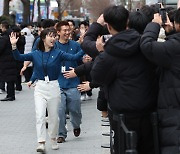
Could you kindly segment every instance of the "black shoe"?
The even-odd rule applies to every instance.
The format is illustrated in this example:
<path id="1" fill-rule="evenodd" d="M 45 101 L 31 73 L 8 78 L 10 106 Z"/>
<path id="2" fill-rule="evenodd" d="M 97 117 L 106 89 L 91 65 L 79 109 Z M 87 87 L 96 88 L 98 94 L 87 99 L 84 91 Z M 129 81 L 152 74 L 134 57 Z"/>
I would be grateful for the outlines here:
<path id="1" fill-rule="evenodd" d="M 73 130 L 75 138 L 76 136 L 77 138 L 80 134 L 81 130 L 82 129 L 78 128 Z"/>
<path id="2" fill-rule="evenodd" d="M 62 137 L 58 137 L 57 139 L 57 143 L 64 143 L 65 141 L 66 140 Z"/>
<path id="3" fill-rule="evenodd" d="M 5 98 L 0 100 L 1 101 L 14 101 L 15 99 L 15 97 L 5 97 Z"/>
<path id="4" fill-rule="evenodd" d="M 18 91 L 22 91 L 22 88 L 17 88 L 14 90 Z"/>
<path id="5" fill-rule="evenodd" d="M 46 129 L 48 129 L 48 122 L 46 122 Z"/>

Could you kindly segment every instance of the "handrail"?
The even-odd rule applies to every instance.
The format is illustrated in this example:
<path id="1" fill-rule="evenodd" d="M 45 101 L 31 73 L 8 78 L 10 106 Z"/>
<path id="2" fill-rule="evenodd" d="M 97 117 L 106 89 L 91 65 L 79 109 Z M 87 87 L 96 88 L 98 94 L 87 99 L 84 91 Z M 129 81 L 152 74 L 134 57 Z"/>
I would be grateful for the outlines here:
<path id="1" fill-rule="evenodd" d="M 118 124 L 119 133 L 118 134 L 119 136 L 118 137 L 120 141 L 119 146 L 119 154 L 138 154 L 136 149 L 137 139 L 137 135 L 135 131 L 129 131 L 125 125 L 124 122 L 124 116 L 123 114 L 119 114 L 117 115 L 113 114 L 113 120 L 120 122 Z"/>

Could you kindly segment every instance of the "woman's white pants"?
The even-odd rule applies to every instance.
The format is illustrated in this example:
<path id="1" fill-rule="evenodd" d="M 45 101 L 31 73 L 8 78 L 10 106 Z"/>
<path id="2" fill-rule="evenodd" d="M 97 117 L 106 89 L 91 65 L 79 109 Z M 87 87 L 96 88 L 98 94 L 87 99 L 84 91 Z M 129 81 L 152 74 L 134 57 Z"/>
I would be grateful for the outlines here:
<path id="1" fill-rule="evenodd" d="M 57 137 L 59 121 L 58 116 L 58 109 L 60 101 L 61 101 L 60 90 L 59 84 L 57 80 L 47 82 L 42 80 L 38 80 L 38 81 L 36 84 L 34 94 L 35 103 L 36 121 L 37 138 L 38 142 L 45 142 L 46 140 L 46 107 L 48 111 L 48 133 L 50 137 L 51 138 L 55 138 Z"/>

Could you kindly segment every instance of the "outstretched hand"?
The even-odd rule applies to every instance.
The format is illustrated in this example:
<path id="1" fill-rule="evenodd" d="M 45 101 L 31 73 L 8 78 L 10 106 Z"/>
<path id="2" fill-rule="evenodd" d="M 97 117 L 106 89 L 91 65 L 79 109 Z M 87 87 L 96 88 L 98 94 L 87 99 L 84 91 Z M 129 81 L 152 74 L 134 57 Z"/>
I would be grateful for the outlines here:
<path id="1" fill-rule="evenodd" d="M 17 41 L 18 41 L 19 37 L 16 38 L 16 33 L 13 32 L 9 35 L 10 39 L 11 45 L 16 45 Z"/>
<path id="2" fill-rule="evenodd" d="M 20 75 L 23 75 L 23 72 L 28 68 L 25 66 L 24 65 L 20 72 Z"/>

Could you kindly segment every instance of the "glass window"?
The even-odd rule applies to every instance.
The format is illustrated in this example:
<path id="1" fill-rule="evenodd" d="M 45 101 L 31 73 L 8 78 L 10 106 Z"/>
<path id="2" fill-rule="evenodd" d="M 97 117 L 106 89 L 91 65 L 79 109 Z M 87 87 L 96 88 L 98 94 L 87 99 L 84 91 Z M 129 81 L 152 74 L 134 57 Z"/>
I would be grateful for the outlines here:
<path id="1" fill-rule="evenodd" d="M 165 3 L 168 4 L 175 4 L 173 3 L 177 4 L 178 0 L 165 0 Z"/>

